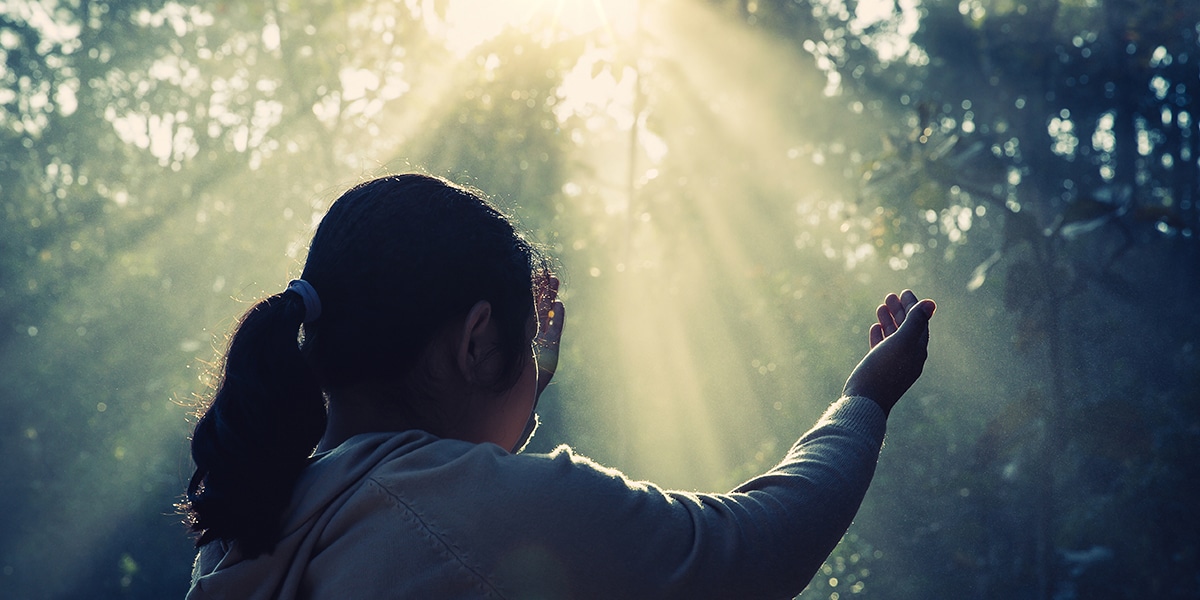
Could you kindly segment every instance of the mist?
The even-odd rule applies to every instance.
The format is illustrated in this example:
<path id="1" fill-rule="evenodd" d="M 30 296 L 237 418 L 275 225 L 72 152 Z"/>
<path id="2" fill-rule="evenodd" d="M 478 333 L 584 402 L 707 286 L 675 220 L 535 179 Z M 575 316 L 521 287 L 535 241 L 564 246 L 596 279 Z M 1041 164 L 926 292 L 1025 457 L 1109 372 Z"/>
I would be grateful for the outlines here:
<path id="1" fill-rule="evenodd" d="M 186 593 L 194 549 L 175 509 L 192 472 L 187 438 L 233 324 L 258 298 L 281 291 L 299 273 L 314 226 L 341 191 L 372 176 L 409 171 L 428 172 L 483 191 L 556 259 L 568 314 L 559 371 L 539 407 L 542 425 L 527 451 L 545 453 L 561 443 L 626 474 L 677 489 L 722 492 L 774 465 L 837 395 L 867 346 L 867 331 L 885 294 L 909 289 L 938 301 L 926 373 L 893 412 L 876 477 L 854 525 L 801 598 L 1193 598 L 1200 594 L 1200 524 L 1194 507 L 1200 479 L 1200 312 L 1198 76 L 1200 5 L 1121 1 L 602 0 L 266 2 L 41 2 L 0 0 L 0 350 L 0 596 L 7 598 L 162 598 Z"/>

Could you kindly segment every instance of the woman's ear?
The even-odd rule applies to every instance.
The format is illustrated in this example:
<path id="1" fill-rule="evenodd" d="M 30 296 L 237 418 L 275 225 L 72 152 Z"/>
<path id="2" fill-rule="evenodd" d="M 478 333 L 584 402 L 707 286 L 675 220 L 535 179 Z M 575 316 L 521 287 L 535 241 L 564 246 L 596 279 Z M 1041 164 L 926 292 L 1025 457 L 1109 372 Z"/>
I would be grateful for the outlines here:
<path id="1" fill-rule="evenodd" d="M 458 336 L 455 356 L 458 369 L 467 381 L 473 383 L 479 380 L 484 375 L 479 372 L 487 356 L 491 353 L 496 342 L 496 333 L 491 321 L 491 304 L 486 301 L 478 301 L 467 313 Z"/>

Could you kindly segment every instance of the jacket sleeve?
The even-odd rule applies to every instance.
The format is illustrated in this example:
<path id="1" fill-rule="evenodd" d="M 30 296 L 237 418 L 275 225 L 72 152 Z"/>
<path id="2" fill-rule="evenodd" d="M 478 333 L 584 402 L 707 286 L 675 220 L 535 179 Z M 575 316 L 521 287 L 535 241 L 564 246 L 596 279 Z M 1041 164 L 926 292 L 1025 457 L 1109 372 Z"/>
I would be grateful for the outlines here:
<path id="1" fill-rule="evenodd" d="M 499 499 L 495 512 L 484 511 L 460 525 L 489 528 L 479 555 L 497 557 L 486 569 L 494 574 L 495 585 L 506 597 L 639 598 L 792 598 L 804 588 L 849 526 L 868 488 L 884 437 L 885 415 L 872 400 L 858 397 L 840 399 L 801 437 L 777 466 L 726 494 L 697 494 L 663 490 L 651 484 L 635 481 L 562 448 L 547 456 L 501 457 L 518 461 L 519 467 L 484 470 L 496 478 L 478 483 L 494 487 Z M 512 502 L 502 500 L 511 489 Z"/>

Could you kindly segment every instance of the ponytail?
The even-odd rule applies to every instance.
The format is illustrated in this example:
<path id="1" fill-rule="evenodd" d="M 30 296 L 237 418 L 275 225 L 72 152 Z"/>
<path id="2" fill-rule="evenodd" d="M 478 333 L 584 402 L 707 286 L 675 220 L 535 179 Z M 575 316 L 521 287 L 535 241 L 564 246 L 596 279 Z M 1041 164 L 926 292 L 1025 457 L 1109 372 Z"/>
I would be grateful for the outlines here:
<path id="1" fill-rule="evenodd" d="M 282 514 L 291 499 L 293 487 L 325 429 L 326 415 L 323 394 L 314 373 L 304 359 L 298 341 L 300 325 L 304 321 L 307 296 L 289 286 L 289 290 L 261 301 L 244 315 L 230 341 L 215 394 L 196 425 L 191 442 L 192 457 L 197 467 L 188 487 L 184 508 L 190 530 L 198 534 L 197 547 L 217 539 L 239 542 L 247 557 L 272 552 L 281 534 Z"/>
<path id="2" fill-rule="evenodd" d="M 243 554 L 254 556 L 274 549 L 295 483 L 324 432 L 326 414 L 322 390 L 336 395 L 363 385 L 378 386 L 393 393 L 421 383 L 429 375 L 418 371 L 424 353 L 441 328 L 483 299 L 490 303 L 505 363 L 495 384 L 498 390 L 512 386 L 529 356 L 531 336 L 527 327 L 536 297 L 549 289 L 546 262 L 537 249 L 519 236 L 512 223 L 480 194 L 438 178 L 414 173 L 383 177 L 353 187 L 332 204 L 314 235 L 303 271 L 304 281 L 294 281 L 284 293 L 265 299 L 245 314 L 231 339 L 214 397 L 195 427 L 191 449 L 196 468 L 182 506 L 200 546 L 214 540 L 237 541 Z M 303 350 L 297 341 L 302 322 L 305 328 Z"/>

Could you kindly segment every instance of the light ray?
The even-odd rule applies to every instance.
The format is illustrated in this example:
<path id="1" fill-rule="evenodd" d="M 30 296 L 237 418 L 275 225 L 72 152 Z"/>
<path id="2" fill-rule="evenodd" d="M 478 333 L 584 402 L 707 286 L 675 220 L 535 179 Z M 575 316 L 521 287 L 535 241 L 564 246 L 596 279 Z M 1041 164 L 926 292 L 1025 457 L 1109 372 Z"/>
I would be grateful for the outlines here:
<path id="1" fill-rule="evenodd" d="M 636 30 L 639 0 L 516 0 L 508 2 L 498 2 L 491 0 L 452 0 L 446 10 L 444 23 L 426 22 L 431 29 L 445 37 L 449 49 L 460 57 L 464 57 L 473 49 L 498 35 L 507 28 L 515 28 L 528 31 L 536 37 L 548 41 L 553 41 L 561 36 L 571 37 L 587 34 L 596 30 L 603 30 L 612 41 L 629 35 Z"/>
<path id="2" fill-rule="evenodd" d="M 637 115 L 632 94 L 618 94 L 619 85 L 597 85 L 613 75 L 590 64 L 597 58 L 585 56 L 563 91 L 573 113 L 597 123 L 581 148 L 599 186 L 597 200 L 608 208 L 611 229 L 627 228 L 628 246 L 611 254 L 598 286 L 589 288 L 611 307 L 615 330 L 575 330 L 574 334 L 612 344 L 618 353 L 616 375 L 624 384 L 599 397 L 618 406 L 619 466 L 633 475 L 680 487 L 718 489 L 732 485 L 736 466 L 750 458 L 767 463 L 779 456 L 757 456 L 770 422 L 783 417 L 801 424 L 831 398 L 802 394 L 806 384 L 798 374 L 792 335 L 783 334 L 794 314 L 772 311 L 766 278 L 773 272 L 796 272 L 795 203 L 821 193 L 822 180 L 810 162 L 807 169 L 787 152 L 806 138 L 794 116 L 780 112 L 798 92 L 819 95 L 823 78 L 788 51 L 705 10 L 683 4 L 659 4 L 645 15 L 644 25 L 658 44 L 654 78 L 665 91 L 651 91 L 651 109 L 661 147 L 656 158 L 641 144 L 630 154 L 621 137 L 632 127 L 646 127 L 644 115 Z M 635 163 L 634 199 L 626 198 L 623 184 L 631 160 Z M 668 174 L 658 172 L 665 159 L 671 167 Z M 837 389 L 840 381 L 814 387 Z M 648 129 L 637 137 L 651 139 Z"/>

